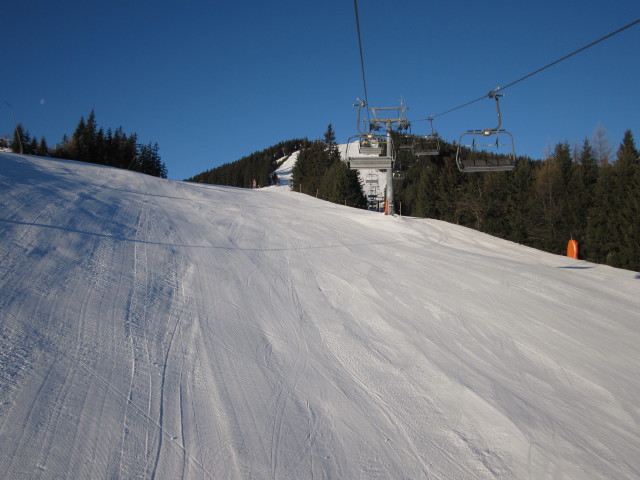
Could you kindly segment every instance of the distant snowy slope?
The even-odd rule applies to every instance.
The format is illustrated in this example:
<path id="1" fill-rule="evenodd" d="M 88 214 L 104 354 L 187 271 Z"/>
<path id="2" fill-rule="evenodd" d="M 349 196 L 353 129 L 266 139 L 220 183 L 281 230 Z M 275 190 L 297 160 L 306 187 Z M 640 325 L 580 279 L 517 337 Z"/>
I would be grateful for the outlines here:
<path id="1" fill-rule="evenodd" d="M 279 185 L 283 186 L 287 186 L 291 185 L 292 181 L 293 168 L 297 160 L 300 151 L 296 151 L 291 154 L 287 156 L 280 159 L 278 168 L 276 170 L 276 174 L 278 178 Z"/>
<path id="2" fill-rule="evenodd" d="M 426 219 L 394 218 L 328 203 L 284 189 L 247 190 L 176 182 L 89 164 L 0 153 L 0 478 L 306 479 L 310 478 L 557 479 L 640 478 L 640 280 L 636 273 L 551 255 L 444 222 Z"/>

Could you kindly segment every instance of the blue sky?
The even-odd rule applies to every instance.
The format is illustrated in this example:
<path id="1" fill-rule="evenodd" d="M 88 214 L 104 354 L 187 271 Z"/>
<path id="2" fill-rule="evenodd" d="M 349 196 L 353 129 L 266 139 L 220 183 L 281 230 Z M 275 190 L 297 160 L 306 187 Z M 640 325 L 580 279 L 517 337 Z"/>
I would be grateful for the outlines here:
<path id="1" fill-rule="evenodd" d="M 356 132 L 356 110 L 352 105 L 363 93 L 353 2 L 349 0 L 301 1 L 116 1 L 108 2 L 23 0 L 3 6 L 3 69 L 0 100 L 12 105 L 17 121 L 52 146 L 74 130 L 79 119 L 94 109 L 98 124 L 104 128 L 122 126 L 126 133 L 137 132 L 142 143 L 157 142 L 171 179 L 183 179 L 290 138 L 320 138 L 331 122 L 341 143 Z M 415 121 L 453 108 L 523 76 L 639 18 L 640 4 L 637 0 L 505 2 L 452 2 L 359 0 L 359 12 L 370 106 L 393 107 L 405 102 L 414 134 L 426 133 L 428 123 Z M 514 134 L 516 153 L 541 158 L 556 142 L 580 143 L 603 126 L 614 151 L 628 128 L 640 144 L 640 24 L 506 90 L 502 101 L 503 127 Z M 438 118 L 433 125 L 445 140 L 454 141 L 467 129 L 495 127 L 495 104 L 487 99 Z M 14 127 L 10 108 L 0 104 L 0 135 L 10 135 Z"/>

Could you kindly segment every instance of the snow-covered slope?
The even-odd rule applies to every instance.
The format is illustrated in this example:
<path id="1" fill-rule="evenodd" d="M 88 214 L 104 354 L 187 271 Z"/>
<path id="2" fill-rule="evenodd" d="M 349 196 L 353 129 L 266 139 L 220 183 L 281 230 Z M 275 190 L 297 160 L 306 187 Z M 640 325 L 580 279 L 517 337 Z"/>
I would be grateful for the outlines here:
<path id="1" fill-rule="evenodd" d="M 546 254 L 460 227 L 428 219 L 393 218 L 331 204 L 281 188 L 246 190 L 174 182 L 105 167 L 2 153 L 0 161 L 0 478 L 131 478 L 302 479 L 319 478 L 548 479 L 615 479 L 640 477 L 640 279 L 635 273 Z"/>

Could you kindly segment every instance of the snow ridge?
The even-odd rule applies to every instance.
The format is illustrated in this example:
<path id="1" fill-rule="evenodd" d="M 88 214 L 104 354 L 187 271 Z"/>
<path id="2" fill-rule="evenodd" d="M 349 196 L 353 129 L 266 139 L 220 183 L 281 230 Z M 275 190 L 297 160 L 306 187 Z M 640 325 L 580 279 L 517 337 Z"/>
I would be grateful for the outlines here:
<path id="1" fill-rule="evenodd" d="M 250 190 L 176 182 L 100 166 L 0 152 L 0 478 L 223 478 L 227 479 L 324 478 L 566 478 L 599 479 L 640 477 L 640 322 L 640 280 L 635 273 L 540 252 L 455 225 L 428 219 L 390 217 L 331 204 L 281 188 Z"/>

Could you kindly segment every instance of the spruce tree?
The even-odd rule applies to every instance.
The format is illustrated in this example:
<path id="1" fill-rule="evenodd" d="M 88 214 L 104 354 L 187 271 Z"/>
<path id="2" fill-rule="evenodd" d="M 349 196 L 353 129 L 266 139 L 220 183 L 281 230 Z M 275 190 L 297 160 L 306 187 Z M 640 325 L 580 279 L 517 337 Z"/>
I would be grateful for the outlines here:
<path id="1" fill-rule="evenodd" d="M 13 138 L 10 145 L 11 150 L 16 153 L 30 153 L 26 150 L 30 142 L 30 136 L 29 134 L 20 123 L 15 127 Z"/>
<path id="2" fill-rule="evenodd" d="M 44 137 L 41 137 L 41 139 L 37 147 L 36 154 L 36 155 L 41 156 L 49 156 L 49 152 L 48 147 L 46 141 Z"/>
<path id="3" fill-rule="evenodd" d="M 84 118 L 85 117 L 81 117 L 71 137 L 67 150 L 69 154 L 69 158 L 73 160 L 83 160 L 85 153 L 84 143 L 86 135 L 86 124 Z"/>
<path id="4" fill-rule="evenodd" d="M 640 270 L 640 214 L 639 199 L 638 169 L 640 169 L 640 160 L 631 131 L 627 130 L 616 155 L 616 161 L 614 167 L 614 177 L 618 208 L 615 213 L 616 223 L 616 238 L 618 245 L 618 250 L 616 258 L 611 264 L 615 266 L 636 270 Z"/>
<path id="5" fill-rule="evenodd" d="M 507 193 L 507 211 L 506 215 L 508 224 L 506 238 L 515 242 L 529 245 L 530 216 L 531 204 L 531 195 L 534 178 L 534 163 L 530 158 L 524 157 L 519 157 L 516 168 L 510 177 L 506 187 Z"/>
<path id="6" fill-rule="evenodd" d="M 311 195 L 317 195 L 323 175 L 328 170 L 328 162 L 324 143 L 316 141 L 311 143 L 301 150 L 292 172 L 292 189 L 304 193 Z"/>
<path id="7" fill-rule="evenodd" d="M 324 135 L 324 141 L 326 152 L 327 160 L 327 164 L 330 165 L 335 162 L 340 160 L 340 156 L 338 147 L 336 141 L 335 133 L 331 124 L 328 124 L 327 130 Z"/>
<path id="8" fill-rule="evenodd" d="M 590 258 L 590 254 L 591 245 L 586 241 L 587 237 L 588 223 L 589 214 L 594 205 L 595 191 L 598 173 L 598 169 L 596 159 L 590 142 L 586 137 L 582 146 L 577 153 L 577 163 L 575 164 L 571 183 L 568 187 L 570 201 L 571 237 L 579 242 L 579 254 L 580 258 L 586 259 Z"/>

